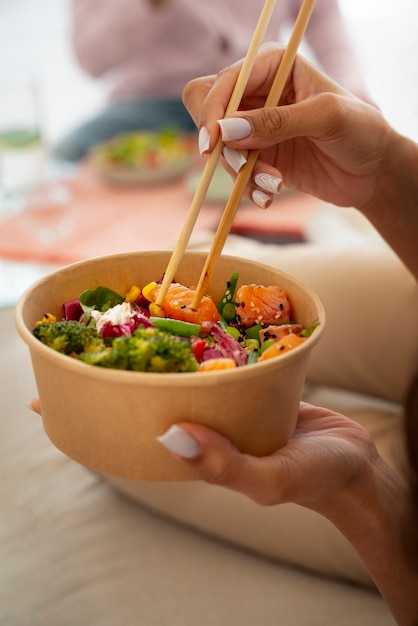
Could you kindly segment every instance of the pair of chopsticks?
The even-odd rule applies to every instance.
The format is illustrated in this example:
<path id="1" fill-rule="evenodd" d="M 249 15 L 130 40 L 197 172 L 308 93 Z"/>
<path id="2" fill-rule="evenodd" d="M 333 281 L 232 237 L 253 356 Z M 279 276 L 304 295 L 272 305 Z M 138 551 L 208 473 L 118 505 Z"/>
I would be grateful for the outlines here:
<path id="1" fill-rule="evenodd" d="M 197 309 L 204 294 L 231 228 L 237 210 L 249 181 L 259 154 L 259 150 L 251 150 L 244 165 L 239 172 L 218 227 L 194 294 L 192 308 Z M 210 154 L 191 204 L 184 226 L 169 262 L 155 304 L 161 305 L 182 259 L 223 149 L 222 139 L 220 138 Z M 302 5 L 270 91 L 263 106 L 270 107 L 278 105 L 314 7 L 316 0 L 304 0 Z M 276 3 L 276 0 L 266 0 L 246 56 L 225 113 L 225 118 L 237 111 Z"/>

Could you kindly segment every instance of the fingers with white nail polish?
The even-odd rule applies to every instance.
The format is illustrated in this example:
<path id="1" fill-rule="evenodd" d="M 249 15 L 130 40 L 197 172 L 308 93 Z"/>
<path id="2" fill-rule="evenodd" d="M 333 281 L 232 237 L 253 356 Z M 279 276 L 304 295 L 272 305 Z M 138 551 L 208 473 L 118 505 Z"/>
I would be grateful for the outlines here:
<path id="1" fill-rule="evenodd" d="M 198 143 L 199 151 L 202 156 L 209 150 L 210 144 L 210 136 L 208 131 L 206 127 L 204 126 L 200 128 L 198 138 Z"/>
<path id="2" fill-rule="evenodd" d="M 254 175 L 254 183 L 262 190 L 269 193 L 278 194 L 282 186 L 282 179 L 278 177 L 268 173 L 260 171 Z"/>
<path id="3" fill-rule="evenodd" d="M 267 208 L 272 203 L 273 195 L 279 193 L 282 186 L 282 179 L 274 173 L 259 169 L 261 164 L 259 162 L 258 169 L 253 176 L 253 185 L 254 189 L 249 188 L 246 194 L 256 205 L 262 208 Z M 218 120 L 218 124 L 220 128 L 223 142 L 235 141 L 249 137 L 252 132 L 252 127 L 250 123 L 246 118 L 236 117 L 230 117 Z M 225 160 L 235 173 L 239 172 L 247 160 L 243 153 L 240 150 L 224 145 L 223 150 L 223 155 Z M 208 152 L 210 147 L 210 136 L 207 128 L 203 126 L 199 132 L 199 149 L 201 154 Z"/>
<path id="4" fill-rule="evenodd" d="M 223 141 L 233 141 L 240 140 L 246 138 L 250 135 L 252 131 L 252 127 L 248 120 L 244 118 L 232 117 L 219 120 L 218 119 L 218 123 L 221 129 L 221 135 Z"/>
<path id="5" fill-rule="evenodd" d="M 161 436 L 156 439 L 170 451 L 179 456 L 186 459 L 193 459 L 199 456 L 200 452 L 200 447 L 197 441 L 192 436 L 179 426 L 173 425 Z"/>
<path id="6" fill-rule="evenodd" d="M 242 166 L 246 163 L 246 159 L 240 151 L 224 146 L 223 151 L 223 155 L 225 159 L 232 169 L 237 173 L 238 173 Z M 199 151 L 202 156 L 208 152 L 210 148 L 210 136 L 207 128 L 203 126 L 199 132 L 198 139 L 198 143 Z"/>
<path id="7" fill-rule="evenodd" d="M 267 209 L 271 204 L 273 199 L 272 196 L 260 190 L 256 189 L 252 191 L 251 198 L 254 203 L 259 207 L 263 209 Z"/>
<path id="8" fill-rule="evenodd" d="M 228 146 L 224 146 L 223 151 L 223 155 L 225 159 L 232 169 L 237 173 L 239 172 L 242 167 L 246 162 L 246 159 L 243 154 L 239 151 L 235 149 L 229 148 Z"/>

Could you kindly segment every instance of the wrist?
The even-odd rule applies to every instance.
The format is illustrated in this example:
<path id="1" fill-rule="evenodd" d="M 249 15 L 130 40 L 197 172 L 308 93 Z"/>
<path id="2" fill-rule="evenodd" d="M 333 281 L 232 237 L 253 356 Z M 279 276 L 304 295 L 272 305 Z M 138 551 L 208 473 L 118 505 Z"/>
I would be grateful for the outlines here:
<path id="1" fill-rule="evenodd" d="M 412 568 L 403 540 L 407 520 L 410 514 L 410 502 L 411 494 L 407 486 L 389 465 L 380 457 L 375 461 L 365 465 L 365 469 L 348 485 L 339 492 L 331 504 L 318 511 L 328 518 L 348 540 L 357 552 L 367 568 L 371 577 L 400 625 L 412 626 L 416 617 L 416 590 L 418 586 L 418 572 Z"/>
<path id="2" fill-rule="evenodd" d="M 385 152 L 379 166 L 379 173 L 377 177 L 375 194 L 362 210 L 366 215 L 371 217 L 380 215 L 385 208 L 390 210 L 400 197 L 411 197 L 411 201 L 416 205 L 416 201 L 418 190 L 418 145 L 408 138 L 391 129 L 385 147 Z"/>
<path id="3" fill-rule="evenodd" d="M 409 491 L 406 484 L 382 458 L 378 456 L 376 460 L 366 462 L 362 470 L 344 487 L 336 495 L 330 504 L 326 504 L 320 512 L 325 516 L 361 551 L 363 542 L 367 547 L 367 536 L 371 535 L 375 537 L 378 532 L 384 533 L 391 529 L 391 533 L 400 544 L 401 533 L 409 508 Z"/>
<path id="4" fill-rule="evenodd" d="M 416 252 L 416 240 L 418 229 L 418 144 L 392 130 L 386 145 L 385 154 L 381 162 L 379 176 L 376 181 L 376 189 L 372 198 L 361 210 L 382 236 L 415 275 L 418 276 L 418 256 Z"/>

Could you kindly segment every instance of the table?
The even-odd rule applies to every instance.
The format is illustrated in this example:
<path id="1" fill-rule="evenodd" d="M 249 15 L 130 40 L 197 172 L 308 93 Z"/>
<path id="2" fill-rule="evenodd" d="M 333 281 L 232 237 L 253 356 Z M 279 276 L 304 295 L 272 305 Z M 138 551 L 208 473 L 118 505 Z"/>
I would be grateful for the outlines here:
<path id="1" fill-rule="evenodd" d="M 56 267 L 95 256 L 137 250 L 172 249 L 180 233 L 190 205 L 193 191 L 185 178 L 165 184 L 149 186 L 112 186 L 100 179 L 88 164 L 84 163 L 77 168 L 70 179 L 58 182 L 69 190 L 69 199 L 57 211 L 45 205 L 21 211 L 0 221 L 0 306 L 12 306 L 27 286 Z M 305 223 L 318 205 L 318 201 L 310 196 L 285 191 L 266 212 L 243 200 L 231 231 L 242 236 L 277 242 L 303 240 Z M 215 201 L 208 199 L 202 207 L 190 241 L 210 240 L 218 225 L 225 204 L 219 197 Z"/>

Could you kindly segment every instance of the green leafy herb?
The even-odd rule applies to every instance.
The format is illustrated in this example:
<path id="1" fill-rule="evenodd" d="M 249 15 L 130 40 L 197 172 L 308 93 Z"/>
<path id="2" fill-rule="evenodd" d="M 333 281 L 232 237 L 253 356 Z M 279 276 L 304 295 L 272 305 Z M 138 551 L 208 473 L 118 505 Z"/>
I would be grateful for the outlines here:
<path id="1" fill-rule="evenodd" d="M 85 290 L 80 296 L 79 300 L 87 321 L 91 315 L 91 311 L 95 309 L 102 313 L 115 306 L 125 301 L 124 297 L 109 288 L 100 286 L 93 290 Z"/>

